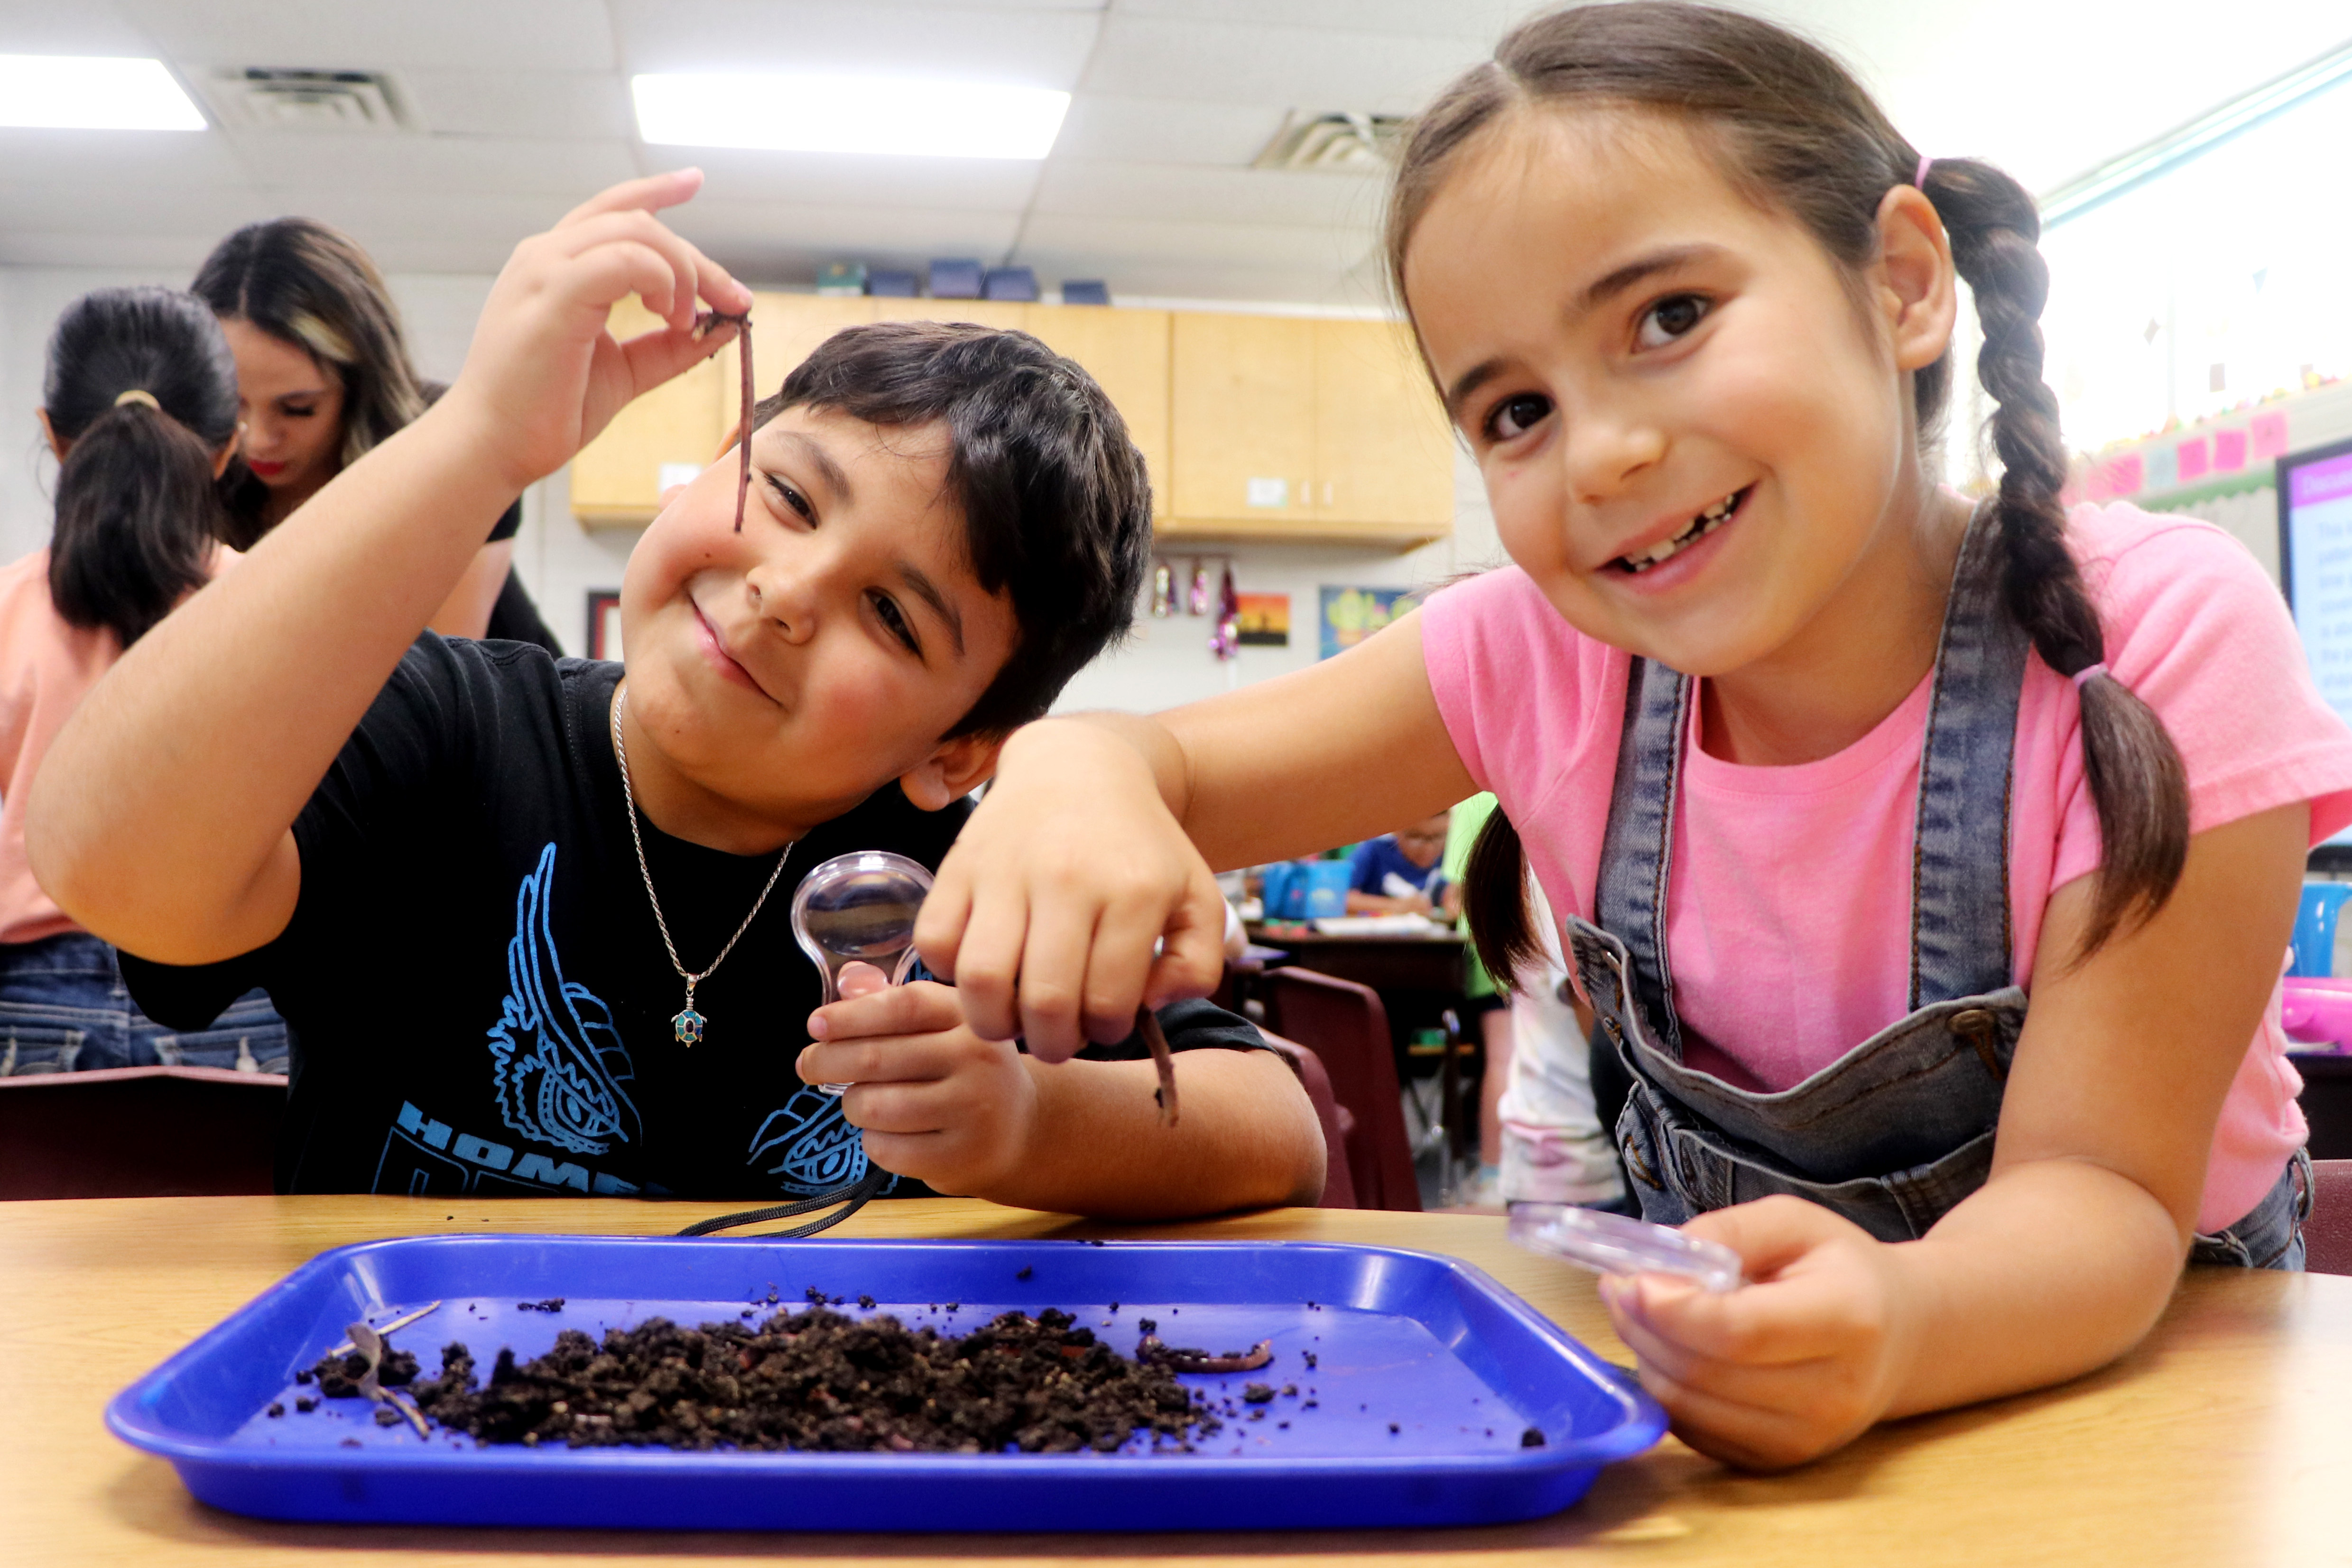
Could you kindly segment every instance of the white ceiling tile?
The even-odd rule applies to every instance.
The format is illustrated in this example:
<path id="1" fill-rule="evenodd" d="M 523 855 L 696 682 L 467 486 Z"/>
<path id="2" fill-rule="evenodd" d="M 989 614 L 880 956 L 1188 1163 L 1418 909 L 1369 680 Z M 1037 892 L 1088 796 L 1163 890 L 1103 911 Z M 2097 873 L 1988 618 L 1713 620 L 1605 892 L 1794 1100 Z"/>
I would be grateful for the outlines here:
<path id="1" fill-rule="evenodd" d="M 1244 166 L 1252 161 L 1282 127 L 1286 108 L 1205 102 L 1171 98 L 1127 98 L 1082 93 L 1075 97 L 1054 150 L 1055 156 L 1150 163 Z"/>
<path id="2" fill-rule="evenodd" d="M 1735 0 L 1742 7 L 1801 29 L 1845 58 L 1909 139 L 1933 154 L 1984 156 L 2036 191 L 2047 190 L 2343 44 L 2352 25 L 2342 0 L 2238 0 L 2223 18 L 2204 0 L 2134 0 L 2126 11 L 2095 0 L 1972 0 L 1964 7 L 1886 4 L 1885 0 Z"/>
<path id="3" fill-rule="evenodd" d="M 84 189 L 72 184 L 10 184 L 0 185 L 0 235 L 20 230 L 58 233 L 79 231 L 116 239 L 150 233 L 205 235 L 205 248 L 240 224 L 264 215 L 268 198 L 248 189 L 158 183 L 118 186 L 116 200 L 97 206 L 88 202 Z"/>
<path id="4" fill-rule="evenodd" d="M 933 208 L 952 213 L 980 210 L 1015 215 L 1029 202 L 1039 177 L 1040 163 L 1024 160 L 931 158 L 654 146 L 643 149 L 646 161 L 656 169 L 698 164 L 708 175 L 701 201 L 778 202 L 814 206 Z"/>
<path id="5" fill-rule="evenodd" d="M 536 137 L 630 138 L 636 132 L 625 80 L 618 71 L 542 72 L 409 67 L 394 74 L 425 131 L 442 133 Z"/>
<path id="6" fill-rule="evenodd" d="M 583 70 L 611 68 L 615 62 L 606 9 L 600 0 L 115 0 L 171 57 L 200 64 L 355 69 L 418 65 L 492 69 Z"/>
<path id="7" fill-rule="evenodd" d="M 1345 269 L 1360 259 L 1372 244 L 1370 235 L 1320 225 L 1297 227 L 1036 214 L 1024 226 L 1017 260 L 1031 265 L 1031 256 L 1090 259 L 1108 267 L 1111 263 L 1200 261 L 1224 264 Z M 1099 270 L 1080 276 L 1104 276 Z"/>
<path id="8" fill-rule="evenodd" d="M 148 35 L 112 0 L 76 0 L 68 5 L 53 0 L 0 0 L 0 52 L 110 57 L 151 57 L 155 47 Z"/>
<path id="9" fill-rule="evenodd" d="M 819 205 L 776 202 L 698 202 L 667 215 L 677 230 L 748 282 L 806 285 L 824 261 L 839 258 L 863 259 L 873 265 L 918 268 L 933 257 L 975 257 L 992 263 L 1013 247 L 1020 220 L 1012 214 Z"/>
<path id="10" fill-rule="evenodd" d="M 1381 34 L 1330 33 L 1304 28 L 1182 21 L 1114 14 L 1105 22 L 1102 41 L 1082 83 L 1087 92 L 1118 96 L 1192 98 L 1221 102 L 1388 113 L 1412 113 L 1458 71 L 1487 57 L 1481 43 Z"/>
<path id="11" fill-rule="evenodd" d="M 1112 8 L 1117 15 L 1208 22 L 1231 22 L 1337 32 L 1372 32 L 1468 39 L 1490 43 L 1525 16 L 1551 7 L 1526 0 L 1117 0 Z"/>
<path id="12" fill-rule="evenodd" d="M 94 210 L 121 207 L 132 188 L 238 185 L 247 180 L 244 171 L 219 133 L 0 128 L 0 184 L 38 184 L 79 190 L 81 199 Z"/>
<path id="13" fill-rule="evenodd" d="M 854 0 L 612 0 L 614 22 L 626 70 L 698 72 L 812 70 L 978 80 L 1062 89 L 1074 88 L 1095 43 L 1100 17 L 1092 10 L 919 6 Z"/>
<path id="14" fill-rule="evenodd" d="M 336 183 L 359 192 L 485 195 L 541 195 L 561 198 L 567 208 L 610 184 L 637 176 L 638 165 L 628 144 L 621 141 L 308 133 L 238 130 L 224 132 L 255 184 L 270 189 Z"/>
<path id="15" fill-rule="evenodd" d="M 1047 165 L 1032 210 L 1039 214 L 1302 227 L 1329 226 L 1369 233 L 1378 220 L 1385 187 L 1381 179 L 1351 175 L 1184 166 L 1056 158 Z"/>

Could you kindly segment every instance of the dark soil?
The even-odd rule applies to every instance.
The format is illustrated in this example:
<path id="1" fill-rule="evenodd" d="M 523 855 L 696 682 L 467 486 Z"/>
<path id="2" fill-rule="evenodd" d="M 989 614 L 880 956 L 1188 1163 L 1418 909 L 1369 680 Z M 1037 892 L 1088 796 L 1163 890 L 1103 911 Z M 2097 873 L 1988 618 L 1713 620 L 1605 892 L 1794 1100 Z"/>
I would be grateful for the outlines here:
<path id="1" fill-rule="evenodd" d="M 394 1351 L 379 1372 L 381 1383 L 407 1390 L 431 1419 L 485 1442 L 715 1449 L 983 1453 L 1111 1451 L 1145 1434 L 1153 1447 L 1185 1451 L 1223 1426 L 1201 1397 L 1179 1384 L 1166 1357 L 1123 1358 L 1067 1314 L 1049 1308 L 1034 1319 L 1015 1310 L 962 1336 L 910 1329 L 887 1314 L 862 1321 L 814 1305 L 796 1313 L 777 1312 L 761 1325 L 715 1321 L 691 1331 L 662 1318 L 605 1333 L 601 1344 L 579 1330 L 562 1330 L 549 1354 L 518 1364 L 510 1349 L 499 1352 L 487 1386 L 478 1385 L 475 1358 L 461 1342 L 445 1347 L 440 1377 L 417 1382 L 414 1355 Z M 313 1368 L 321 1394 L 357 1397 L 363 1357 L 328 1357 Z"/>

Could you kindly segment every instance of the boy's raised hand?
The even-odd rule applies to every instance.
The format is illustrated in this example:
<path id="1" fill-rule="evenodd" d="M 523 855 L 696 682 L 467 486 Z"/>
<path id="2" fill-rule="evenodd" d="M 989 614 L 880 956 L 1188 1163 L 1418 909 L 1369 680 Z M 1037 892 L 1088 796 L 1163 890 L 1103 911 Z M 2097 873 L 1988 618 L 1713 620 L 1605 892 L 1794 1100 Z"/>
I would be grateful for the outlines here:
<path id="1" fill-rule="evenodd" d="M 941 1193 L 971 1195 L 1000 1181 L 1016 1165 L 1030 1142 L 1037 1113 L 1037 1094 L 1019 1053 L 1009 1041 L 983 1040 L 968 1026 L 955 989 L 928 981 L 890 987 L 872 966 L 852 963 L 840 976 L 844 999 L 819 1009 L 808 1022 L 814 1043 L 803 1049 L 796 1067 L 806 1083 L 849 1083 L 843 1100 L 845 1119 L 864 1131 L 868 1157 L 886 1170 L 924 1181 Z"/>
<path id="2" fill-rule="evenodd" d="M 1133 743 L 1091 721 L 1046 721 L 1026 727 L 1007 742 L 998 775 L 945 859 L 919 918 L 915 942 L 931 971 L 953 981 L 972 1029 L 990 1040 L 1023 1037 L 1030 1054 L 1045 1063 L 1064 1062 L 1087 1043 L 1122 1041 L 1134 1030 L 1137 1008 L 1209 994 L 1222 975 L 1224 905 L 1212 872 L 1166 804 L 1150 768 Z"/>
<path id="3" fill-rule="evenodd" d="M 499 467 L 518 491 L 565 463 L 629 401 L 707 357 L 732 337 L 727 325 L 698 337 L 693 329 L 699 301 L 726 315 L 750 309 L 751 292 L 654 216 L 693 196 L 703 183 L 700 171 L 688 168 L 612 186 L 566 215 L 552 229 L 520 242 L 490 290 L 460 375 L 436 407 L 478 434 L 484 461 Z M 634 294 L 667 324 L 624 343 L 614 340 L 606 325 L 611 306 Z"/>

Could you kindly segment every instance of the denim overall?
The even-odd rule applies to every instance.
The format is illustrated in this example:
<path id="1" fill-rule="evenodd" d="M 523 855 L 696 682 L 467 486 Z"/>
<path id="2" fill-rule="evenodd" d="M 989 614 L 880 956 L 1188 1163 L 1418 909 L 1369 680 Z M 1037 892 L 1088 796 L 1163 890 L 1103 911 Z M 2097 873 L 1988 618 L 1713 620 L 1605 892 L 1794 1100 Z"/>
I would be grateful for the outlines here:
<path id="1" fill-rule="evenodd" d="M 1578 977 L 1633 1083 L 1615 1131 L 1631 1192 L 1644 1219 L 1665 1224 L 1773 1194 L 1792 1194 L 1837 1212 L 1883 1241 L 1915 1239 L 1986 1181 L 2006 1079 L 2028 1005 L 2012 979 L 2008 868 L 2011 757 L 2028 640 L 1998 603 L 1997 531 L 1981 508 L 1963 541 L 1941 637 L 1923 750 L 1914 853 L 1909 1013 L 1794 1087 L 1775 1092 L 1748 1092 L 1685 1065 L 1666 940 L 1666 903 L 1675 811 L 1695 682 L 1650 660 L 1633 660 L 1592 923 L 1570 916 L 1564 928 Z M 2308 1160 L 2299 1152 L 2267 1198 L 2228 1232 L 2198 1238 L 2193 1261 L 2300 1268 L 2302 1220 L 2309 1206 Z"/>

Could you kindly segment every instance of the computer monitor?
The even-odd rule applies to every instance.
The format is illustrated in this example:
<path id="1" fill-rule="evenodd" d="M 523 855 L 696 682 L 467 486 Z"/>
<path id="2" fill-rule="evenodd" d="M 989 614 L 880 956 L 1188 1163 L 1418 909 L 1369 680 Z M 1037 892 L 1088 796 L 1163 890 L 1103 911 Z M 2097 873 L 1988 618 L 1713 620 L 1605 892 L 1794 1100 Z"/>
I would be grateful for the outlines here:
<path id="1" fill-rule="evenodd" d="M 2281 582 L 2320 693 L 2338 715 L 2352 723 L 2352 439 L 2280 458 L 2277 466 Z M 2352 829 L 2347 829 L 2314 849 L 2313 865 L 2332 869 L 2352 868 Z"/>

